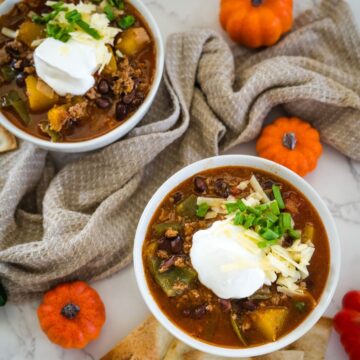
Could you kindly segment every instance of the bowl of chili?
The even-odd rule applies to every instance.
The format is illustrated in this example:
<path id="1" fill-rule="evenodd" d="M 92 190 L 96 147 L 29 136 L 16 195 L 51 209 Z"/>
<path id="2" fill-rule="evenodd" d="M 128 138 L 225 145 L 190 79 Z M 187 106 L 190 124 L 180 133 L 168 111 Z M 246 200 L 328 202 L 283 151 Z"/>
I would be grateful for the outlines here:
<path id="1" fill-rule="evenodd" d="M 135 275 L 139 289 L 149 309 L 161 324 L 176 337 L 190 346 L 204 352 L 227 357 L 247 357 L 264 355 L 285 347 L 298 339 L 311 329 L 325 312 L 332 298 L 338 282 L 340 269 L 340 246 L 338 233 L 332 216 L 319 194 L 303 179 L 289 169 L 268 160 L 256 157 L 240 155 L 225 155 L 199 161 L 184 168 L 168 179 L 156 192 L 147 205 L 138 224 L 133 251 Z"/>
<path id="2" fill-rule="evenodd" d="M 164 46 L 157 23 L 148 9 L 140 0 L 112 0 L 73 2 L 29 1 L 6 0 L 0 6 L 0 21 L 2 50 L 0 56 L 1 81 L 0 88 L 0 123 L 18 138 L 31 142 L 44 149 L 62 152 L 83 152 L 97 149 L 108 145 L 124 136 L 140 122 L 152 104 L 160 84 L 164 65 Z M 59 59 L 63 54 L 65 59 Z"/>

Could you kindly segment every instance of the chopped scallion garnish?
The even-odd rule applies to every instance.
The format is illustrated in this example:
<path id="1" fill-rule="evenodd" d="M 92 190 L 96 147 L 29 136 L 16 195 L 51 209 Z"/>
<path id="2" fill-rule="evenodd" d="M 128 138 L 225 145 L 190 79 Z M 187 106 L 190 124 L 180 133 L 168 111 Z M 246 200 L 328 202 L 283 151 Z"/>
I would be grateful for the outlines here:
<path id="1" fill-rule="evenodd" d="M 134 16 L 130 15 L 125 15 L 119 20 L 118 24 L 121 29 L 125 30 L 129 28 L 134 25 L 136 20 Z"/>
<path id="2" fill-rule="evenodd" d="M 198 205 L 196 213 L 196 216 L 200 218 L 204 218 L 208 211 L 210 207 L 209 206 L 207 203 L 200 203 L 202 204 Z"/>
<path id="3" fill-rule="evenodd" d="M 103 11 L 104 11 L 104 12 L 109 20 L 111 21 L 115 20 L 116 17 L 113 11 L 111 6 L 108 4 L 106 4 Z"/>
<path id="4" fill-rule="evenodd" d="M 273 190 L 274 197 L 280 209 L 285 209 L 285 205 L 281 194 L 280 187 L 276 185 L 273 185 L 272 188 L 272 192 Z"/>

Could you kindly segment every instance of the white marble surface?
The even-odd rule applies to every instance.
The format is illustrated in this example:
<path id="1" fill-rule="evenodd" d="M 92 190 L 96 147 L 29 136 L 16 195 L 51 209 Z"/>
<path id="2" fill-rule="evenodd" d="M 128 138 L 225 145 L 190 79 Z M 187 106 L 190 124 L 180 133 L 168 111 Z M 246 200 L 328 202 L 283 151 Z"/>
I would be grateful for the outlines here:
<path id="1" fill-rule="evenodd" d="M 100 338 L 82 351 L 72 351 L 64 350 L 50 343 L 40 329 L 36 314 L 37 303 L 33 303 L 17 306 L 9 304 L 5 307 L 0 309 L 0 360 L 70 360 L 97 359 L 110 349 L 135 326 L 145 319 L 149 313 L 142 300 L 136 286 L 133 270 L 131 265 L 111 278 L 93 284 L 103 298 L 107 311 L 107 320 Z M 332 316 L 340 307 L 342 295 L 350 289 L 360 289 L 360 164 L 350 161 L 331 148 L 326 147 L 316 171 L 306 178 L 326 201 L 335 218 L 340 233 L 342 245 L 342 271 L 339 285 L 331 305 L 326 314 Z M 220 30 L 217 20 L 219 0 L 144 0 L 151 10 L 160 25 L 164 38 L 173 32 L 200 26 Z M 330 342 L 327 356 L 327 360 L 340 360 L 347 358 L 341 347 L 337 335 L 333 334 Z M 235 153 L 255 154 L 255 144 L 251 143 L 236 148 L 230 152 Z M 349 0 L 358 23 L 360 23 L 360 0 Z"/>

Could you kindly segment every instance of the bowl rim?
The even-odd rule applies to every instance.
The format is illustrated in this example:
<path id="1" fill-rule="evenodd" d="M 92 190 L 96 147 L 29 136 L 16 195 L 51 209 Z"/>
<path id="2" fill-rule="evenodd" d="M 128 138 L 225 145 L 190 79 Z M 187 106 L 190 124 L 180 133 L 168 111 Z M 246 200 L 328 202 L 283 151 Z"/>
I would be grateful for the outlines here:
<path id="1" fill-rule="evenodd" d="M 156 46 L 156 61 L 155 72 L 150 90 L 147 95 L 145 100 L 141 106 L 122 124 L 104 134 L 88 140 L 75 142 L 59 143 L 54 143 L 50 141 L 39 138 L 26 132 L 14 124 L 0 111 L 0 124 L 17 137 L 21 139 L 32 143 L 39 147 L 47 150 L 67 153 L 68 152 L 76 153 L 90 151 L 106 146 L 123 137 L 135 127 L 143 118 L 149 109 L 159 88 L 164 69 L 165 55 L 164 45 L 161 33 L 158 25 L 148 7 L 140 0 L 128 0 L 140 13 L 143 17 L 151 32 Z M 5 0 L 0 8 L 0 13 L 2 9 L 7 12 L 12 6 L 21 1 L 13 0 Z"/>
<path id="2" fill-rule="evenodd" d="M 174 336 L 186 344 L 203 352 L 225 357 L 248 357 L 264 355 L 283 348 L 297 340 L 310 330 L 317 322 L 326 310 L 335 292 L 339 278 L 341 261 L 339 237 L 335 222 L 328 208 L 320 196 L 308 182 L 290 170 L 274 162 L 258 157 L 246 155 L 222 155 L 195 162 L 183 168 L 170 177 L 154 194 L 145 208 L 141 217 L 136 231 L 133 252 L 135 274 L 138 287 L 143 298 L 152 313 L 163 326 Z M 328 277 L 326 284 L 318 304 L 299 326 L 275 342 L 247 348 L 231 348 L 218 346 L 197 340 L 178 327 L 164 314 L 151 294 L 145 275 L 142 257 L 142 249 L 148 226 L 156 210 L 163 199 L 178 185 L 195 174 L 205 170 L 227 166 L 236 166 L 249 167 L 269 172 L 289 182 L 305 195 L 316 209 L 324 225 L 328 237 L 330 252 L 330 265 Z"/>

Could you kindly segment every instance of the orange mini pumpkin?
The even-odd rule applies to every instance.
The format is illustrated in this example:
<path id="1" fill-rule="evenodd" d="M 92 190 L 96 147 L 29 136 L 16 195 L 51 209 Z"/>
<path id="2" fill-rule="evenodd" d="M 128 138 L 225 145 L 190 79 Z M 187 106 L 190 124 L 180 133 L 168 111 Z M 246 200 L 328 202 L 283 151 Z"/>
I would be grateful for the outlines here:
<path id="1" fill-rule="evenodd" d="M 293 21 L 293 5 L 292 0 L 222 0 L 220 10 L 220 21 L 223 28 L 229 35 L 233 41 L 251 48 L 258 48 L 262 46 L 271 46 L 278 42 L 281 36 L 291 29 Z"/>
<path id="2" fill-rule="evenodd" d="M 322 146 L 320 142 L 320 136 L 317 130 L 313 128 L 310 124 L 295 117 L 289 118 L 282 117 L 277 119 L 274 123 L 265 127 L 257 142 L 256 149 L 260 156 L 276 162 L 287 167 L 302 176 L 304 176 L 316 168 L 318 159 L 322 153 Z"/>
<path id="3" fill-rule="evenodd" d="M 42 330 L 43 330 L 52 342 L 64 348 L 73 348 L 82 349 L 91 341 L 96 339 L 99 335 L 105 320 L 105 308 L 103 303 L 97 292 L 84 282 L 80 281 L 62 284 L 47 292 L 44 296 L 42 304 L 38 307 L 38 316 Z"/>

